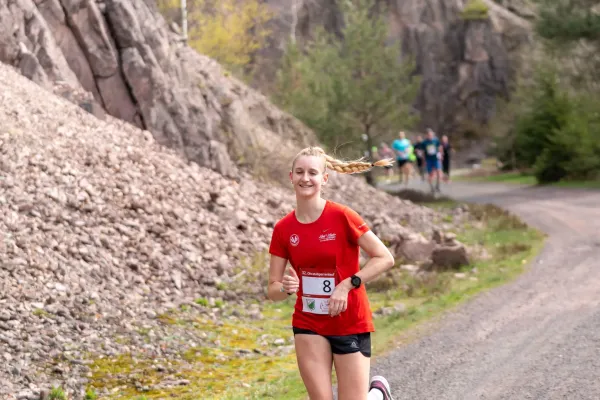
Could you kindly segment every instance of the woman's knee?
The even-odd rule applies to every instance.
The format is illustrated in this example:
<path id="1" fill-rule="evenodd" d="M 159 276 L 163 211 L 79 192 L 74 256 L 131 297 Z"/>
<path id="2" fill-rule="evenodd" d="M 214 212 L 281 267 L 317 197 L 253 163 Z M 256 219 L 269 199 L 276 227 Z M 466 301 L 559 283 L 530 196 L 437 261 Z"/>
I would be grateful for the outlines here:
<path id="1" fill-rule="evenodd" d="M 338 400 L 356 400 L 367 399 L 369 383 L 370 358 L 359 352 L 348 354 L 334 354 L 334 361 L 338 384 Z"/>
<path id="2" fill-rule="evenodd" d="M 297 334 L 295 338 L 296 355 L 301 376 L 305 385 L 311 400 L 333 400 L 331 376 L 333 359 L 330 345 L 327 339 L 319 335 L 301 334 Z"/>

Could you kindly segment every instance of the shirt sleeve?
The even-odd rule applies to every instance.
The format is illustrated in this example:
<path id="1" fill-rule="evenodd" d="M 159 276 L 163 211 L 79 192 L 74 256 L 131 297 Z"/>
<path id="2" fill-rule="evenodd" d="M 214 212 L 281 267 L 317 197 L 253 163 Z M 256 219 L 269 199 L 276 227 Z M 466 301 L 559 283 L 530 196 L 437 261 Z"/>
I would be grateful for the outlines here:
<path id="1" fill-rule="evenodd" d="M 286 259 L 289 259 L 288 250 L 286 245 L 281 239 L 281 229 L 277 223 L 273 230 L 269 251 L 270 254 Z"/>
<path id="2" fill-rule="evenodd" d="M 365 233 L 369 231 L 369 227 L 359 214 L 347 207 L 344 210 L 344 214 L 345 220 L 347 224 L 349 236 L 349 241 L 354 244 L 357 244 L 359 238 Z"/>

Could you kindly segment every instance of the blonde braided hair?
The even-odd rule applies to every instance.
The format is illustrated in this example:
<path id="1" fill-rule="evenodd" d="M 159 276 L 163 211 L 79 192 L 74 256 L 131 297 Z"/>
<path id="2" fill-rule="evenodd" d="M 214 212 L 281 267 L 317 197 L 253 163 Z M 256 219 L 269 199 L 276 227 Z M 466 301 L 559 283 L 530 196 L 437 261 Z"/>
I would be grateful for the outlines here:
<path id="1" fill-rule="evenodd" d="M 364 158 L 352 161 L 344 161 L 336 159 L 326 154 L 324 150 L 319 147 L 311 146 L 300 151 L 295 157 L 292 164 L 292 170 L 297 159 L 302 156 L 313 156 L 322 157 L 326 168 L 333 170 L 339 173 L 347 174 L 351 174 L 365 172 L 375 167 L 383 167 L 393 165 L 393 159 L 383 159 L 372 163 L 363 161 Z"/>

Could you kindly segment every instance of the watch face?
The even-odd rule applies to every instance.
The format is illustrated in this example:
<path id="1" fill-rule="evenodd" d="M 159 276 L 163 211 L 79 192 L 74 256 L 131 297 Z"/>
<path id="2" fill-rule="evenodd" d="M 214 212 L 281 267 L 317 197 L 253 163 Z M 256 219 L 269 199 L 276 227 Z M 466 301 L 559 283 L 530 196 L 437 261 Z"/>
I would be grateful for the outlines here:
<path id="1" fill-rule="evenodd" d="M 356 287 L 360 285 L 361 281 L 360 278 L 356 277 L 352 277 L 351 281 L 352 285 Z"/>

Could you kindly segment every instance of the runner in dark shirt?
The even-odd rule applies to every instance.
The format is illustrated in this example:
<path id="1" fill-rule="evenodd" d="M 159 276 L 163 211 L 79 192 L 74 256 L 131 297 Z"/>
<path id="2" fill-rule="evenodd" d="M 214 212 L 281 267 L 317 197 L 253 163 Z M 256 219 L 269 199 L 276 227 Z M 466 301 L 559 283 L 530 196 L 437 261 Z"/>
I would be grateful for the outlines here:
<path id="1" fill-rule="evenodd" d="M 442 168 L 443 174 L 443 178 L 444 182 L 449 182 L 450 178 L 450 156 L 453 151 L 453 149 L 450 143 L 447 135 L 443 135 L 441 144 L 443 148 Z"/>
<path id="2" fill-rule="evenodd" d="M 414 146 L 414 150 L 417 160 L 417 168 L 418 172 L 421 177 L 422 181 L 425 181 L 424 158 L 423 136 L 419 135 L 418 135 Z"/>

